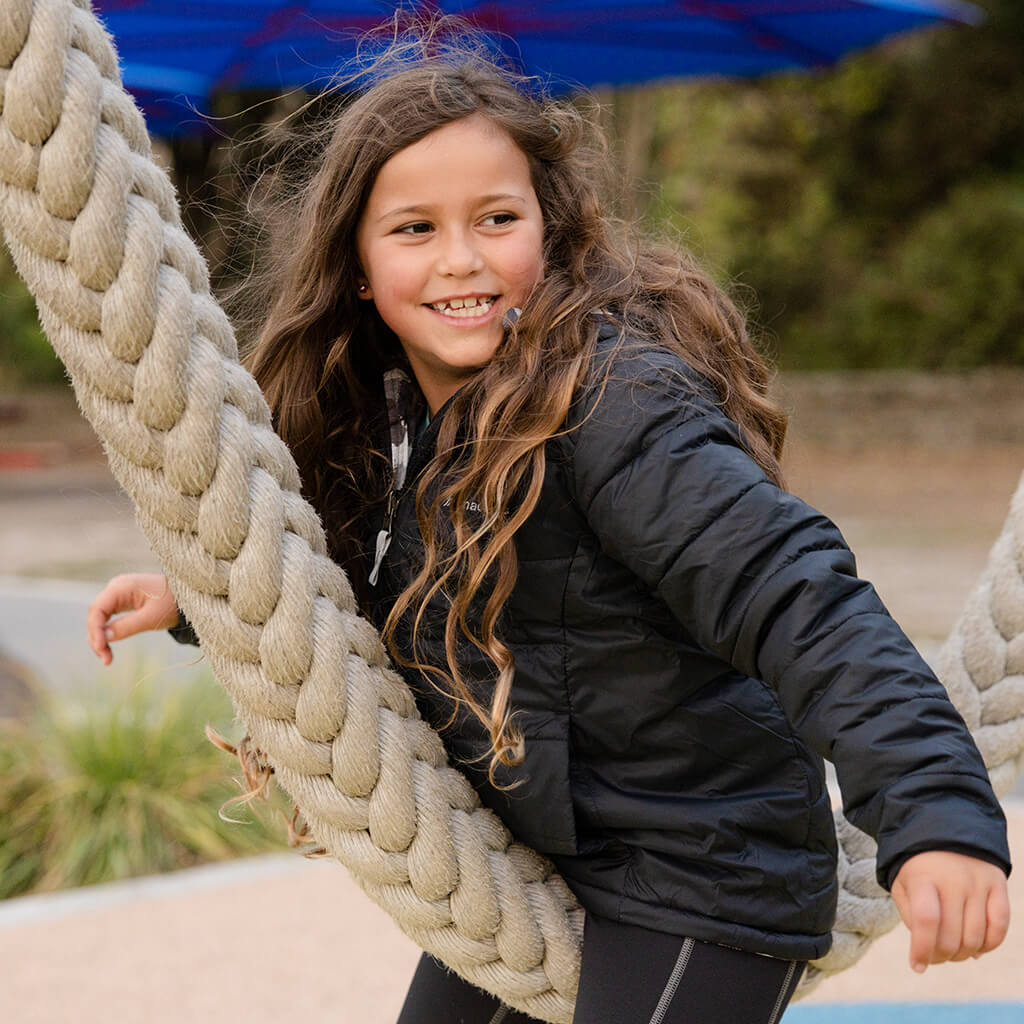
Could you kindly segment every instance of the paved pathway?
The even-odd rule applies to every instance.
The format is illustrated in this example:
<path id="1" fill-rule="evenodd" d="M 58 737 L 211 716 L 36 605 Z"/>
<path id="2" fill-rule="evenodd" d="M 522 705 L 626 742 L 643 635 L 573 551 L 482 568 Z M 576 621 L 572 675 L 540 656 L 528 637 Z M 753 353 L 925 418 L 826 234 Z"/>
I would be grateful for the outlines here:
<path id="1" fill-rule="evenodd" d="M 0 902 L 0 1022 L 6 1024 L 106 1023 L 189 1024 L 225 1015 L 248 1024 L 273 1024 L 306 1018 L 348 1024 L 386 1024 L 394 1019 L 418 953 L 383 913 L 373 906 L 337 865 L 284 855 L 200 868 L 172 875 Z M 785 1018 L 794 1024 L 968 1024 L 1024 1024 L 1024 925 L 1017 926 L 1004 948 L 981 961 L 932 969 L 922 979 L 906 968 L 906 939 L 899 931 L 879 940 L 857 968 L 829 980 Z M 82 622 L 95 585 L 0 577 L 0 645 L 32 666 L 54 688 L 68 692 L 106 676 L 87 648 Z M 159 634 L 119 651 L 114 666 L 137 675 L 141 666 L 163 684 L 176 685 L 197 670 L 192 653 Z M 1010 804 L 1017 861 L 1024 864 L 1024 798 Z M 1013 880 L 1018 917 L 1024 914 L 1024 869 Z"/>
<path id="2" fill-rule="evenodd" d="M 333 861 L 306 861 L 297 855 L 272 855 L 163 876 L 0 902 L 0 1021 L 9 1024 L 199 1024 L 216 1019 L 251 1024 L 321 1021 L 333 1024 L 390 1024 L 396 1016 L 419 952 Z M 826 981 L 786 1017 L 788 1024 L 1020 1024 L 1024 1021 L 1024 923 L 1017 920 L 1004 947 L 980 960 L 934 968 L 919 977 L 906 966 L 907 942 L 902 929 L 880 939 L 856 967 Z M 1010 803 L 1011 843 L 1018 863 L 1024 863 L 1024 800 Z M 1010 879 L 1018 917 L 1024 914 L 1024 873 Z"/>
<path id="3" fill-rule="evenodd" d="M 186 1024 L 223 1020 L 259 1024 L 312 1021 L 328 1024 L 391 1024 L 419 953 L 336 865 L 283 855 L 200 868 L 162 877 L 0 902 L 0 1024 Z M 852 416 L 858 448 L 848 451 L 796 442 L 787 468 L 795 489 L 838 520 L 892 609 L 925 650 L 944 636 L 982 566 L 1020 472 L 1020 444 L 979 450 L 887 449 L 865 440 L 863 424 Z M 102 464 L 81 455 L 95 445 L 76 417 L 60 417 L 47 406 L 39 418 L 77 459 L 0 475 L 0 569 L 17 577 L 0 578 L 0 648 L 28 663 L 53 689 L 70 691 L 106 678 L 85 644 L 83 615 L 97 583 L 72 584 L 25 576 L 66 576 L 101 582 L 114 572 L 154 567 L 129 506 Z M 979 961 L 930 969 L 922 978 L 906 967 L 906 936 L 899 930 L 877 942 L 858 966 L 824 983 L 785 1017 L 793 1024 L 1024 1024 L 1024 799 L 1009 806 L 1018 873 L 1011 881 L 1017 920 L 1004 947 Z M 192 655 L 161 635 L 137 640 L 115 653 L 115 667 L 134 672 L 151 657 L 158 677 L 172 685 L 191 671 Z M 836 417 L 832 398 L 825 394 L 829 423 Z M 21 442 L 7 428 L 7 443 Z M 809 395 L 823 391 L 815 379 Z"/>

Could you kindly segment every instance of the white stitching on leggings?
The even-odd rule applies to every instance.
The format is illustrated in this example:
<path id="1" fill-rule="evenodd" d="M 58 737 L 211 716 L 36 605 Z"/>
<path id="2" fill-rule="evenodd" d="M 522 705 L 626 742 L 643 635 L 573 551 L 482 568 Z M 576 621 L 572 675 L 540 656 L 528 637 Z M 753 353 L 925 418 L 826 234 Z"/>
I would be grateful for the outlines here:
<path id="1" fill-rule="evenodd" d="M 506 1017 L 509 1011 L 509 1007 L 502 1004 L 494 1014 L 488 1023 L 489 1024 L 500 1024 Z"/>
<path id="2" fill-rule="evenodd" d="M 685 938 L 676 962 L 660 999 L 648 1024 L 661 1024 L 666 1014 L 690 959 L 695 943 L 694 938 Z"/>
<path id="3" fill-rule="evenodd" d="M 786 974 L 770 1017 L 767 1024 L 776 1024 L 788 989 L 797 968 L 797 961 L 792 961 Z"/>

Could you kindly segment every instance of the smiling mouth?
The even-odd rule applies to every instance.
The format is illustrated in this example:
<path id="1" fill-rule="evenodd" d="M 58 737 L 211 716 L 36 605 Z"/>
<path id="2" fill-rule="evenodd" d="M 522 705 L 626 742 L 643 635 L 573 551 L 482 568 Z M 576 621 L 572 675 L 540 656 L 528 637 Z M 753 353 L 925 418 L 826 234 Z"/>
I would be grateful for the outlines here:
<path id="1" fill-rule="evenodd" d="M 468 319 L 484 317 L 490 310 L 499 297 L 495 296 L 479 297 L 472 296 L 463 298 L 454 298 L 443 302 L 426 304 L 432 309 L 448 317 Z"/>

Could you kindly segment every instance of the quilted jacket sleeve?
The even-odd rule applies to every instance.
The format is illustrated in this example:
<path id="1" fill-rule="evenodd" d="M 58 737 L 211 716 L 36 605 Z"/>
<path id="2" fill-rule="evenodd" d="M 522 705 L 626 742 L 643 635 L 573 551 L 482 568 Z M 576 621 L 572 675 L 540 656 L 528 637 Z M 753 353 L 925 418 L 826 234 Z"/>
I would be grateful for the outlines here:
<path id="1" fill-rule="evenodd" d="M 195 646 L 199 646 L 199 639 L 192 626 L 179 609 L 178 612 L 178 621 L 175 626 L 171 627 L 167 631 L 175 641 L 182 644 Z"/>
<path id="2" fill-rule="evenodd" d="M 884 886 L 907 856 L 933 848 L 969 853 L 1010 869 L 1005 820 L 974 742 L 946 692 L 883 605 L 872 586 L 857 576 L 854 558 L 836 526 L 816 510 L 774 485 L 745 451 L 738 427 L 720 412 L 708 383 L 670 352 L 634 349 L 617 355 L 606 385 L 589 389 L 568 424 L 576 499 L 606 553 L 635 572 L 667 605 L 695 640 L 737 669 L 774 687 L 795 730 L 811 748 L 835 764 L 848 819 L 878 840 L 878 878 Z"/>

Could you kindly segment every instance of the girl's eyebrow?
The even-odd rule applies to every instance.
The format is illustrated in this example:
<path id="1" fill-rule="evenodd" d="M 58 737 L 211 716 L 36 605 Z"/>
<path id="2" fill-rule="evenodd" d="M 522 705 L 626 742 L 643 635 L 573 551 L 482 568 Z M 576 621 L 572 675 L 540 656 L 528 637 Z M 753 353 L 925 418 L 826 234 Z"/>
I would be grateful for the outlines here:
<path id="1" fill-rule="evenodd" d="M 429 204 L 414 204 L 407 206 L 396 208 L 383 214 L 377 219 L 377 223 L 396 217 L 412 214 L 425 214 L 430 212 L 431 208 Z M 513 193 L 496 193 L 482 196 L 475 200 L 474 205 L 486 205 L 491 203 L 512 200 L 522 203 L 527 202 L 523 196 Z"/>

